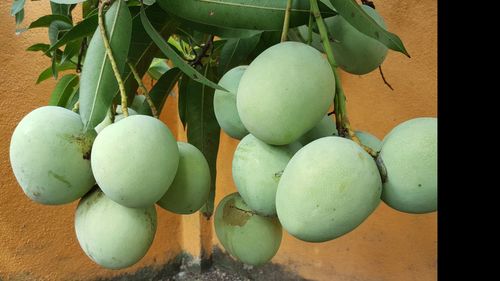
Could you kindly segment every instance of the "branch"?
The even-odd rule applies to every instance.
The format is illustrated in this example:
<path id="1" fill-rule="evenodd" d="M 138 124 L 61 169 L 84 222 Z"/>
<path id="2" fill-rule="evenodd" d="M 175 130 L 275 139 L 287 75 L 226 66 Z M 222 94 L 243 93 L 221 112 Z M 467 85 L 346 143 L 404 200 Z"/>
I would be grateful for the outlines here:
<path id="1" fill-rule="evenodd" d="M 112 52 L 105 28 L 104 17 L 104 7 L 111 4 L 112 0 L 102 0 L 99 5 L 98 18 L 99 28 L 106 52 L 106 54 L 110 62 L 116 79 L 118 83 L 119 88 L 121 97 L 121 101 L 122 111 L 125 118 L 129 116 L 127 104 L 127 97 L 123 80 L 118 69 L 115 59 Z"/>
<path id="2" fill-rule="evenodd" d="M 365 0 L 361 0 L 362 4 L 369 6 L 374 9 L 375 9 L 375 6 L 373 1 Z"/>
<path id="3" fill-rule="evenodd" d="M 287 0 L 287 5 L 285 11 L 285 15 L 282 33 L 281 38 L 281 42 L 283 42 L 287 40 L 287 33 L 288 35 L 290 17 L 292 0 Z"/>
<path id="4" fill-rule="evenodd" d="M 207 53 L 210 48 L 213 44 L 214 38 L 215 37 L 214 35 L 210 35 L 209 39 L 207 41 L 204 45 L 199 55 L 198 53 L 197 56 L 190 64 L 192 66 L 201 65 L 201 60 L 208 55 L 207 54 Z M 193 51 L 194 53 L 194 48 Z"/>
<path id="5" fill-rule="evenodd" d="M 135 79 L 142 90 L 144 94 L 145 98 L 151 109 L 153 116 L 154 117 L 158 119 L 158 113 L 157 109 L 152 100 L 149 94 L 149 92 L 143 82 L 137 70 L 133 64 L 129 61 L 128 60 L 128 65 L 132 72 Z"/>
<path id="6" fill-rule="evenodd" d="M 379 71 L 382 78 L 384 82 L 390 89 L 394 91 L 393 87 L 388 83 L 386 79 L 382 70 L 382 66 L 380 64 L 379 69 Z"/>

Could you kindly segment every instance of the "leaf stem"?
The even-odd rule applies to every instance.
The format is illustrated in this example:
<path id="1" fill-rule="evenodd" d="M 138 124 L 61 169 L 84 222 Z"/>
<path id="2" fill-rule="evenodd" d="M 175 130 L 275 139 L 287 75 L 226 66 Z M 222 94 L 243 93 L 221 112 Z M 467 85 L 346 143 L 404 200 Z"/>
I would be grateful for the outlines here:
<path id="1" fill-rule="evenodd" d="M 113 55 L 112 50 L 110 46 L 109 40 L 106 32 L 104 20 L 104 7 L 111 4 L 112 0 L 102 0 L 99 5 L 98 18 L 98 22 L 101 35 L 103 41 L 107 56 L 110 62 L 116 79 L 119 87 L 121 98 L 121 103 L 122 111 L 125 118 L 129 116 L 127 104 L 127 97 L 123 80 L 117 66 L 116 61 Z"/>
<path id="2" fill-rule="evenodd" d="M 291 9 L 292 0 L 287 0 L 287 5 L 285 11 L 285 15 L 282 33 L 281 38 L 281 42 L 283 42 L 287 40 L 290 19 Z"/>
<path id="3" fill-rule="evenodd" d="M 310 0 L 311 11 L 316 21 L 318 27 L 325 52 L 329 63 L 330 63 L 335 79 L 335 88 L 336 86 L 334 101 L 334 109 L 336 122 L 336 126 L 340 136 L 349 138 L 365 149 L 368 153 L 374 157 L 378 154 L 371 149 L 363 144 L 356 135 L 350 124 L 347 113 L 346 103 L 346 99 L 337 68 L 337 64 L 334 58 L 333 53 L 325 23 L 320 12 L 317 0 Z"/>
<path id="4" fill-rule="evenodd" d="M 307 44 L 309 45 L 313 44 L 312 43 L 313 30 L 312 29 L 314 20 L 313 13 L 311 12 L 309 17 L 308 30 Z"/>
<path id="5" fill-rule="evenodd" d="M 144 84 L 137 70 L 133 64 L 129 61 L 128 60 L 128 65 L 131 70 L 132 73 L 139 86 L 142 90 L 146 100 L 151 109 L 151 110 L 153 117 L 154 117 L 158 119 L 158 111 L 151 98 L 148 90 Z"/>

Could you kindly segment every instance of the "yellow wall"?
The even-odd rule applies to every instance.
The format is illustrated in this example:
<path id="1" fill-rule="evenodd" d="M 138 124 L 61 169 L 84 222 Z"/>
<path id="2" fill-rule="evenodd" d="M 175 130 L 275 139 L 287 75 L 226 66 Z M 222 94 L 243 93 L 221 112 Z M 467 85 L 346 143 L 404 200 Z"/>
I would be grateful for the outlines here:
<path id="1" fill-rule="evenodd" d="M 35 86 L 36 77 L 49 63 L 49 59 L 40 55 L 23 51 L 33 43 L 47 41 L 46 29 L 34 29 L 19 36 L 15 36 L 13 19 L 9 14 L 11 1 L 0 1 L 0 8 L 0 135 L 0 185 L 0 279 L 11 280 L 58 280 L 91 279 L 135 271 L 143 266 L 163 264 L 184 249 L 195 254 L 199 252 L 198 231 L 198 215 L 179 217 L 158 209 L 159 219 L 158 232 L 151 250 L 139 264 L 124 271 L 113 271 L 102 269 L 90 261 L 79 247 L 74 235 L 73 218 L 76 203 L 55 207 L 42 206 L 29 201 L 17 184 L 10 168 L 8 153 L 10 137 L 17 123 L 28 112 L 47 103 L 51 91 L 55 84 L 52 79 Z M 437 240 L 437 214 L 417 215 L 404 214 L 391 209 L 382 203 L 372 216 L 354 231 L 333 241 L 317 244 L 302 242 L 285 234 L 281 248 L 273 261 L 285 264 L 305 277 L 317 280 L 384 280 L 389 281 L 436 280 Z M 390 0 L 374 2 L 391 30 L 401 37 L 413 58 L 409 59 L 392 51 L 384 64 L 385 76 L 396 90 L 392 92 L 384 85 L 377 71 L 362 77 L 342 73 L 342 80 L 347 94 L 349 115 L 355 129 L 367 130 L 381 138 L 395 126 L 408 119 L 421 116 L 437 116 L 437 2 L 433 0 L 411 1 Z M 231 176 L 231 161 L 237 142 L 222 133 L 219 153 L 216 202 L 235 189 Z M 169 99 L 167 107 L 162 117 L 179 139 L 186 139 L 175 114 L 176 99 Z M 46 1 L 35 2 L 27 1 L 26 23 L 50 12 Z"/>

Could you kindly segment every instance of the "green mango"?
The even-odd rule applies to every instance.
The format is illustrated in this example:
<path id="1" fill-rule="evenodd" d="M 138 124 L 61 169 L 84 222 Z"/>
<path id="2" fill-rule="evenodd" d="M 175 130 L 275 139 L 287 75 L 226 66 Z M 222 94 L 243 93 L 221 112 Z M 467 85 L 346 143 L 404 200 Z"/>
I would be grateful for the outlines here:
<path id="1" fill-rule="evenodd" d="M 265 216 L 272 216 L 276 214 L 275 200 L 277 187 L 281 176 L 286 166 L 293 155 L 287 146 L 275 146 L 266 144 L 249 133 L 247 136 L 242 139 L 235 150 L 232 165 L 232 173 L 234 181 L 239 193 L 250 208 L 258 214 Z"/>
<path id="2" fill-rule="evenodd" d="M 218 84 L 230 92 L 215 90 L 214 99 L 214 110 L 217 121 L 223 130 L 231 137 L 237 139 L 241 139 L 249 133 L 244 126 L 238 114 L 236 103 L 237 92 L 240 81 L 241 78 L 248 66 L 243 65 L 233 68 L 223 75 Z"/>
<path id="3" fill-rule="evenodd" d="M 387 179 L 383 187 L 382 200 L 391 207 L 402 212 L 413 213 L 427 213 L 437 211 L 437 118 L 415 118 L 402 123 L 397 126 L 384 138 L 379 156 L 385 167 L 387 174 Z"/>
<path id="4" fill-rule="evenodd" d="M 166 192 L 174 179 L 179 164 L 179 151 L 176 140 L 166 125 L 158 119 L 144 115 L 131 115 L 118 122 L 106 127 L 97 135 L 92 149 L 91 160 L 92 170 L 99 186 L 108 197 L 118 203 L 131 208 L 142 208 L 156 203 Z"/>
<path id="5" fill-rule="evenodd" d="M 338 15 L 327 22 L 327 27 L 334 39 L 332 43 L 333 54 L 336 61 L 340 68 L 352 74 L 362 75 L 370 72 L 376 69 L 382 64 L 386 57 L 388 52 L 388 48 L 377 40 L 362 33 L 352 26 L 342 16 Z M 382 18 L 376 10 L 366 5 L 361 5 L 362 9 L 381 26 L 386 30 L 386 26 Z"/>
<path id="6" fill-rule="evenodd" d="M 81 197 L 90 190 L 95 183 L 89 158 L 94 135 L 87 135 L 83 133 L 83 125 L 79 115 L 65 108 L 53 106 L 45 106 L 36 109 L 25 116 L 16 127 L 13 133 L 10 144 L 10 161 L 14 175 L 26 195 L 31 199 L 41 204 L 56 205 L 69 203 Z"/>
<path id="7" fill-rule="evenodd" d="M 203 154 L 199 149 L 189 143 L 181 142 L 177 142 L 179 150 L 179 165 L 174 180 L 169 188 L 162 198 L 156 203 L 161 207 L 169 211 L 179 214 L 191 214 L 197 211 L 207 202 L 210 190 L 211 177 L 208 163 Z"/>
<path id="8" fill-rule="evenodd" d="M 334 136 L 317 139 L 305 146 L 294 155 L 288 164 L 279 182 L 276 197 L 276 208 L 278 217 L 285 230 L 298 239 L 310 242 L 323 242 L 337 238 L 353 230 L 365 220 L 379 205 L 382 186 L 380 175 L 374 159 L 362 148 L 353 141 L 339 137 Z"/>
<path id="9" fill-rule="evenodd" d="M 78 241 L 81 247 L 88 257 L 98 264 L 109 269 L 120 269 L 128 267 L 136 263 L 145 256 L 153 241 L 157 227 L 157 214 L 154 205 L 143 208 L 129 208 L 121 205 L 108 198 L 101 190 L 97 189 L 84 197 L 79 203 L 76 210 L 75 219 L 75 228 Z"/>
<path id="10" fill-rule="evenodd" d="M 313 128 L 300 137 L 298 140 L 301 144 L 306 145 L 311 142 L 315 140 L 320 138 L 329 136 L 338 135 L 338 133 L 335 122 L 333 120 L 330 116 L 326 115 L 325 115 L 317 125 Z"/>
<path id="11" fill-rule="evenodd" d="M 237 103 L 237 110 L 242 122 L 247 130 L 253 135 L 266 143 L 274 145 L 285 145 L 293 142 L 316 125 L 326 114 L 333 100 L 335 92 L 335 77 L 329 64 L 319 51 L 305 44 L 296 42 L 283 42 L 267 49 L 258 56 L 249 66 L 243 75 L 238 88 Z"/>
<path id="12" fill-rule="evenodd" d="M 282 227 L 276 217 L 265 217 L 255 214 L 246 204 L 238 193 L 233 193 L 225 197 L 219 204 L 215 212 L 214 223 L 216 234 L 222 245 L 229 254 L 246 264 L 253 265 L 261 265 L 271 260 L 278 250 L 280 246 L 282 238 Z"/>

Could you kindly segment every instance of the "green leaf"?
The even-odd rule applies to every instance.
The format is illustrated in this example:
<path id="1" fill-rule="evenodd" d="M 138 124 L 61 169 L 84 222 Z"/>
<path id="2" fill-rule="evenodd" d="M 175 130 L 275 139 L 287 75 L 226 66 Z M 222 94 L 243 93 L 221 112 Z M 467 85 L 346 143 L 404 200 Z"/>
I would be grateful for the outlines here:
<path id="1" fill-rule="evenodd" d="M 15 16 L 16 27 L 19 27 L 22 23 L 24 19 L 25 13 L 24 14 L 24 9 L 21 9 L 17 14 L 16 12 Z"/>
<path id="2" fill-rule="evenodd" d="M 67 105 L 66 103 L 65 108 L 72 110 L 77 102 L 78 102 L 79 98 L 79 87 L 76 87 L 74 92 L 70 97 L 68 100 Z"/>
<path id="3" fill-rule="evenodd" d="M 179 80 L 178 87 L 178 114 L 184 129 L 186 128 L 186 124 L 187 120 L 186 121 L 187 111 L 187 102 L 188 88 L 187 86 L 190 79 L 187 75 L 183 74 L 182 75 Z"/>
<path id="4" fill-rule="evenodd" d="M 149 93 L 150 97 L 159 114 L 161 112 L 165 103 L 167 99 L 180 77 L 181 77 L 182 73 L 179 68 L 173 68 L 164 73 L 160 78 L 153 87 Z M 139 114 L 152 115 L 150 106 L 145 100 L 138 112 Z"/>
<path id="5" fill-rule="evenodd" d="M 49 27 L 52 22 L 57 21 L 66 22 L 66 23 L 71 25 L 72 24 L 71 19 L 64 15 L 55 14 L 53 15 L 47 15 L 43 16 L 36 20 L 31 23 L 28 28 L 30 29 L 35 28 L 45 27 Z"/>
<path id="6" fill-rule="evenodd" d="M 82 5 L 82 8 L 83 18 L 87 18 L 90 14 L 96 10 L 98 0 L 87 0 L 89 1 L 85 1 Z"/>
<path id="7" fill-rule="evenodd" d="M 71 96 L 75 91 L 79 84 L 79 79 L 78 75 L 74 74 L 69 74 L 63 76 L 58 82 L 52 93 L 49 101 L 49 105 L 65 107 L 68 101 Z"/>
<path id="8" fill-rule="evenodd" d="M 11 11 L 10 12 L 11 16 L 14 16 L 20 12 L 24 9 L 25 1 L 26 0 L 14 0 L 14 1 L 11 7 Z"/>
<path id="9" fill-rule="evenodd" d="M 78 40 L 70 41 L 69 44 L 68 42 L 61 57 L 61 63 L 63 63 L 67 60 L 72 58 L 78 55 L 82 43 L 82 39 Z"/>
<path id="10" fill-rule="evenodd" d="M 57 56 L 53 56 L 51 59 L 51 69 L 52 75 L 57 81 L 58 77 L 57 60 Z"/>
<path id="11" fill-rule="evenodd" d="M 155 80 L 159 80 L 161 76 L 167 72 L 170 68 L 164 59 L 156 58 L 154 58 L 150 66 L 147 71 L 150 77 Z"/>
<path id="12" fill-rule="evenodd" d="M 329 0 L 318 0 L 333 11 L 336 12 L 336 10 L 332 4 Z"/>
<path id="13" fill-rule="evenodd" d="M 128 55 L 128 59 L 135 67 L 140 76 L 143 77 L 151 64 L 153 58 L 158 56 L 159 50 L 145 30 L 142 24 L 139 14 L 140 8 L 137 7 L 130 8 L 132 14 L 134 15 L 132 23 L 132 39 Z M 178 25 L 177 21 L 176 21 L 156 5 L 145 7 L 145 9 L 148 17 L 153 25 L 160 33 L 163 37 L 168 38 L 174 32 Z M 138 87 L 138 85 L 133 75 L 128 66 L 126 66 L 123 75 L 124 82 L 129 101 L 132 102 Z M 117 102 L 119 102 L 118 89 L 117 91 Z"/>
<path id="14" fill-rule="evenodd" d="M 52 2 L 58 4 L 74 4 L 81 3 L 86 1 L 88 0 L 49 0 Z"/>
<path id="15" fill-rule="evenodd" d="M 38 84 L 52 77 L 53 70 L 51 65 L 50 67 L 46 68 L 39 76 L 36 82 L 36 84 Z M 62 64 L 56 64 L 56 71 L 60 72 L 61 71 L 76 69 L 76 65 L 72 63 L 68 62 L 66 62 Z"/>
<path id="16" fill-rule="evenodd" d="M 80 99 L 80 114 L 86 130 L 91 130 L 105 118 L 106 114 L 112 103 L 114 96 L 117 92 L 118 86 L 111 64 L 106 54 L 102 37 L 98 28 L 94 34 L 89 44 L 85 61 L 81 74 Z M 105 15 L 105 25 L 110 45 L 117 64 L 118 70 L 122 73 L 124 69 L 131 40 L 132 20 L 130 12 L 124 0 L 116 0 L 111 6 Z"/>
<path id="17" fill-rule="evenodd" d="M 27 48 L 26 51 L 30 51 L 34 52 L 41 51 L 45 53 L 50 47 L 50 45 L 49 44 L 41 43 L 37 43 Z"/>
<path id="18" fill-rule="evenodd" d="M 252 37 L 263 32 L 259 30 L 238 29 L 234 29 L 215 26 L 197 23 L 195 22 L 180 18 L 178 19 L 181 25 L 178 29 L 184 33 L 190 33 L 194 30 L 208 34 L 212 34 L 219 37 L 224 38 L 239 38 Z"/>
<path id="19" fill-rule="evenodd" d="M 203 214 L 210 217 L 213 212 L 214 208 L 216 169 L 216 163 L 220 134 L 220 127 L 216 119 L 213 106 L 214 89 L 189 79 L 186 86 L 187 90 L 184 94 L 186 95 L 186 106 L 187 136 L 188 142 L 192 144 L 202 152 L 209 164 L 211 176 L 211 185 L 209 198 L 202 210 Z M 204 76 L 215 79 L 215 67 L 204 66 Z"/>
<path id="20" fill-rule="evenodd" d="M 68 16 L 70 19 L 71 17 L 71 5 L 58 3 L 51 1 L 50 5 L 51 7 L 52 14 L 56 14 Z"/>
<path id="21" fill-rule="evenodd" d="M 54 44 L 51 47 L 47 52 L 50 52 L 64 45 L 73 40 L 79 39 L 85 37 L 93 35 L 97 28 L 98 24 L 98 18 L 96 14 L 90 17 L 85 19 L 73 27 L 69 30 Z"/>
<path id="22" fill-rule="evenodd" d="M 178 67 L 192 79 L 203 84 L 216 89 L 226 90 L 205 77 L 183 60 L 167 43 L 162 37 L 154 28 L 151 24 L 142 7 L 140 13 L 141 20 L 146 31 L 155 43 L 159 48 L 168 58 L 172 60 L 174 64 Z"/>
<path id="23" fill-rule="evenodd" d="M 255 48 L 259 42 L 261 34 L 260 33 L 255 36 L 246 38 L 237 38 L 229 39 L 224 45 L 221 50 L 219 65 L 219 72 L 221 75 L 225 73 L 231 69 L 237 66 L 247 63 L 248 57 Z"/>
<path id="24" fill-rule="evenodd" d="M 63 35 L 65 33 L 71 29 L 72 25 L 62 21 L 57 20 L 50 23 L 48 31 L 50 44 L 53 44 L 57 42 Z"/>
<path id="25" fill-rule="evenodd" d="M 342 17 L 354 27 L 362 33 L 375 39 L 382 43 L 392 50 L 400 52 L 410 57 L 401 40 L 397 35 L 386 30 L 373 19 L 357 4 L 355 0 L 330 0 L 331 3 Z"/>

